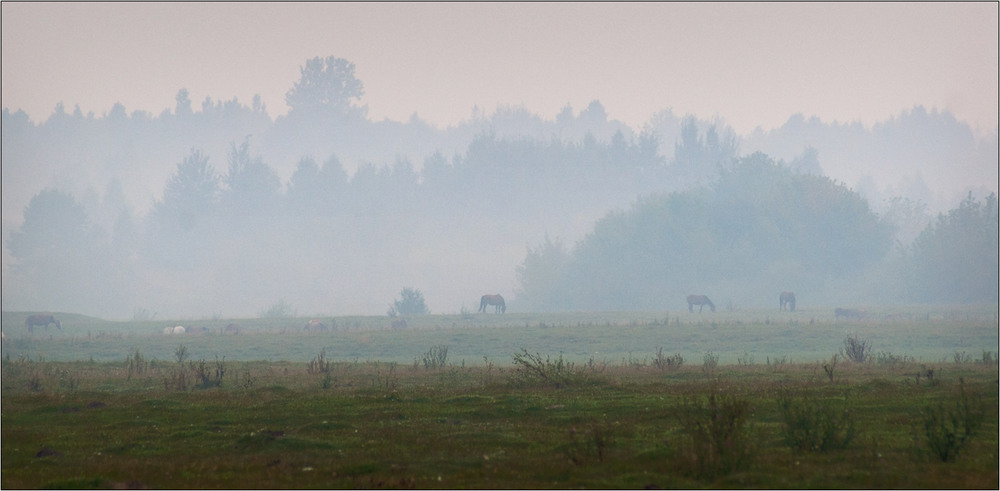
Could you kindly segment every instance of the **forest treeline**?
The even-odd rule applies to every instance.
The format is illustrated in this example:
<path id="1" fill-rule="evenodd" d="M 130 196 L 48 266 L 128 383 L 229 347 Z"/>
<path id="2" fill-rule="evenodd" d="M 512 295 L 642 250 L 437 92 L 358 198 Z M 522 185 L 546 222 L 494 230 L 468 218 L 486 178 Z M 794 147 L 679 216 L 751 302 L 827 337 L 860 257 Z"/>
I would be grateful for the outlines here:
<path id="1" fill-rule="evenodd" d="M 480 112 L 456 128 L 437 129 L 415 117 L 406 123 L 370 121 L 359 102 L 364 88 L 353 76 L 353 65 L 333 58 L 308 60 L 300 82 L 289 91 L 290 114 L 272 119 L 258 97 L 250 105 L 206 99 L 195 112 L 185 90 L 178 92 L 176 107 L 157 116 L 116 106 L 101 118 L 59 108 L 41 125 L 19 112 L 3 111 L 4 309 L 71 311 L 121 317 L 140 311 L 249 316 L 278 301 L 294 304 L 302 314 L 382 313 L 402 287 L 423 290 L 432 312 L 475 310 L 479 294 L 503 292 L 516 310 L 675 309 L 687 293 L 710 293 L 735 305 L 767 305 L 771 290 L 796 289 L 814 305 L 835 302 L 996 302 L 997 216 L 995 195 L 978 190 L 937 218 L 921 196 L 883 196 L 888 188 L 864 193 L 828 176 L 837 168 L 823 160 L 824 145 L 814 138 L 788 160 L 746 150 L 747 144 L 720 121 L 707 122 L 662 111 L 641 132 L 609 119 L 597 100 L 576 115 L 569 106 L 551 122 L 518 108 L 500 108 L 490 116 Z M 954 166 L 977 167 L 982 143 L 970 142 L 954 152 Z M 948 122 L 948 116 L 914 111 L 910 116 Z M 23 215 L 12 207 L 8 191 L 24 199 Z M 778 137 L 758 133 L 757 142 Z M 966 134 L 951 120 L 952 133 Z"/>

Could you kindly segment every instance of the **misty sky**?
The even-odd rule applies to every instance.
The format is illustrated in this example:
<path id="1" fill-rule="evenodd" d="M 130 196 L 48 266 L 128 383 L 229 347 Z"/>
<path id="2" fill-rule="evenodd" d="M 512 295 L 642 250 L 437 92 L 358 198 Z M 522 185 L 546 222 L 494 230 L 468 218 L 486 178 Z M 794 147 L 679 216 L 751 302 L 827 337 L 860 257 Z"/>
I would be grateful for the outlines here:
<path id="1" fill-rule="evenodd" d="M 172 110 L 177 90 L 187 88 L 197 108 L 207 95 L 216 101 L 237 98 L 246 105 L 259 93 L 272 117 L 285 113 L 284 94 L 297 81 L 306 59 L 333 55 L 354 62 L 371 118 L 405 121 L 413 114 L 442 127 L 470 118 L 474 106 L 491 113 L 499 104 L 522 105 L 548 119 L 569 103 L 577 112 L 595 98 L 601 101 L 610 116 L 638 129 L 660 108 L 704 118 L 721 116 L 740 133 L 779 126 L 796 112 L 830 121 L 874 123 L 917 105 L 950 111 L 981 134 L 996 131 L 998 108 L 998 3 L 599 3 L 402 3 L 2 3 L 2 106 L 15 111 L 22 108 L 36 123 L 46 120 L 58 102 L 101 116 L 119 101 L 130 112 Z"/>

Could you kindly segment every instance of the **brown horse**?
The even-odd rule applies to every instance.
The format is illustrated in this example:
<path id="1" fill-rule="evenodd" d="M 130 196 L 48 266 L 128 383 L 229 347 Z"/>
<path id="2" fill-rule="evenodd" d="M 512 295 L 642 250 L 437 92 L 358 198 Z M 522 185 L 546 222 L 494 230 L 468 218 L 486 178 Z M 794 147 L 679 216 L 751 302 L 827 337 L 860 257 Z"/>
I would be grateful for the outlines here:
<path id="1" fill-rule="evenodd" d="M 506 309 L 505 301 L 501 295 L 497 294 L 495 295 L 483 295 L 481 298 L 481 302 L 479 312 L 485 312 L 488 305 L 495 306 L 495 313 L 505 313 Z"/>
<path id="2" fill-rule="evenodd" d="M 26 320 L 26 327 L 29 332 L 33 332 L 33 326 L 44 326 L 47 330 L 48 324 L 55 324 L 57 328 L 61 330 L 61 323 L 51 314 L 37 314 L 28 316 Z"/>
<path id="3" fill-rule="evenodd" d="M 838 319 L 842 317 L 849 320 L 861 320 L 867 316 L 867 312 L 864 310 L 851 309 L 839 308 L 835 308 L 835 319 Z"/>
<path id="4" fill-rule="evenodd" d="M 699 312 L 700 314 L 705 305 L 709 306 L 712 312 L 715 312 L 716 310 L 715 306 L 707 296 L 703 295 L 688 295 L 686 299 L 689 307 L 689 312 L 693 312 L 693 305 L 700 305 Z"/>
<path id="5" fill-rule="evenodd" d="M 780 293 L 779 300 L 779 309 L 784 310 L 787 304 L 789 311 L 795 312 L 796 299 L 794 292 L 786 291 Z"/>

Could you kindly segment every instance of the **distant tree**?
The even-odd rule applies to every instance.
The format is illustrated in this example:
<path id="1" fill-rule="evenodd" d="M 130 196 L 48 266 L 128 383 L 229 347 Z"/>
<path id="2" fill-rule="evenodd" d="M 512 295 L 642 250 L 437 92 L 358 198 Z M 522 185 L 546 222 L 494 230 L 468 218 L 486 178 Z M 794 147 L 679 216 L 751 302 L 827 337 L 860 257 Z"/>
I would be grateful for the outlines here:
<path id="1" fill-rule="evenodd" d="M 70 194 L 54 189 L 45 189 L 32 198 L 24 213 L 24 223 L 11 234 L 6 245 L 14 261 L 10 268 L 18 282 L 18 295 L 25 295 L 28 291 L 32 302 L 57 308 L 83 309 L 108 287 L 103 282 L 107 265 L 105 261 L 105 245 L 97 229 L 92 226 L 84 208 Z"/>
<path id="2" fill-rule="evenodd" d="M 226 189 L 223 194 L 227 212 L 232 215 L 250 216 L 274 211 L 278 201 L 281 185 L 280 179 L 274 171 L 264 163 L 260 156 L 251 157 L 249 149 L 249 139 L 245 139 L 241 145 L 232 144 L 228 159 L 229 169 L 223 180 L 226 185 Z"/>
<path id="3" fill-rule="evenodd" d="M 400 299 L 394 301 L 388 312 L 389 316 L 401 315 L 424 314 L 429 313 L 422 294 L 419 290 L 411 288 L 403 288 L 400 294 Z"/>
<path id="4" fill-rule="evenodd" d="M 188 90 L 185 88 L 181 88 L 178 92 L 175 98 L 176 105 L 175 106 L 175 115 L 180 116 L 190 116 L 192 113 L 191 105 L 192 103 L 190 99 Z"/>
<path id="5" fill-rule="evenodd" d="M 154 220 L 164 227 L 169 229 L 192 230 L 200 218 L 212 212 L 217 202 L 219 193 L 219 180 L 208 161 L 208 157 L 194 149 L 182 162 L 177 165 L 177 169 L 165 186 L 163 199 L 154 204 L 152 214 Z"/>
<path id="6" fill-rule="evenodd" d="M 706 184 L 717 176 L 721 168 L 731 166 L 737 156 L 738 148 L 736 137 L 730 133 L 720 135 L 715 125 L 711 126 L 703 137 L 699 135 L 697 120 L 690 116 L 685 118 L 682 124 L 680 141 L 675 144 L 675 151 L 672 166 L 678 179 L 695 184 Z"/>
<path id="7" fill-rule="evenodd" d="M 592 232 L 577 243 L 575 249 L 562 261 L 541 259 L 560 255 L 531 249 L 518 272 L 522 291 L 535 298 L 569 303 L 558 308 L 599 310 L 663 307 L 666 295 L 677 295 L 697 285 L 725 283 L 732 289 L 751 291 L 763 283 L 771 284 L 809 278 L 835 278 L 865 270 L 886 256 L 891 240 L 891 228 L 875 215 L 860 196 L 824 177 L 795 173 L 762 154 L 754 154 L 724 168 L 712 186 L 641 198 L 626 212 L 614 211 L 597 221 Z"/>
<path id="8" fill-rule="evenodd" d="M 14 258 L 20 260 L 33 260 L 44 261 L 66 255 L 77 256 L 81 246 L 87 243 L 90 237 L 89 220 L 83 207 L 70 194 L 51 188 L 42 191 L 32 198 L 24 213 L 24 221 L 19 229 L 11 233 L 7 243 L 8 248 Z"/>
<path id="9" fill-rule="evenodd" d="M 532 311 L 556 311 L 570 307 L 559 293 L 566 264 L 569 258 L 568 254 L 560 240 L 553 241 L 546 235 L 544 243 L 535 248 L 529 247 L 524 262 L 516 267 L 516 271 L 519 287 L 516 293 L 519 303 Z"/>
<path id="10" fill-rule="evenodd" d="M 992 193 L 982 201 L 973 198 L 971 192 L 958 208 L 950 210 L 947 215 L 942 214 L 919 235 L 913 243 L 911 261 L 912 277 L 912 294 L 915 300 L 937 302 L 996 302 L 998 298 L 998 255 L 1000 251 L 998 245 L 998 208 L 996 195 Z"/>
<path id="11" fill-rule="evenodd" d="M 298 111 L 311 112 L 324 109 L 337 114 L 348 114 L 352 109 L 352 103 L 360 100 L 364 93 L 362 82 L 355 77 L 355 65 L 344 59 L 329 56 L 325 59 L 318 57 L 308 60 L 301 70 L 300 80 L 286 94 L 286 102 L 293 112 Z"/>

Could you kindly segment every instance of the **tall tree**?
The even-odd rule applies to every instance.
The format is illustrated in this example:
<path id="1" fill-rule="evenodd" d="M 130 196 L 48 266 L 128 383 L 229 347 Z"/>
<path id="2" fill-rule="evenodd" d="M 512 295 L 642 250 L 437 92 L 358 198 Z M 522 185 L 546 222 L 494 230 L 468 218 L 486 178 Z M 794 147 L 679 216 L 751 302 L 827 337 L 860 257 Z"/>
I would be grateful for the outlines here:
<path id="1" fill-rule="evenodd" d="M 914 240 L 911 264 L 913 281 L 910 285 L 914 299 L 921 301 L 942 302 L 996 302 L 998 297 L 998 225 L 998 208 L 996 195 L 992 193 L 982 201 L 973 198 L 971 192 L 959 207 L 941 215 Z"/>
<path id="2" fill-rule="evenodd" d="M 280 179 L 274 171 L 264 163 L 260 156 L 252 157 L 249 148 L 249 139 L 245 139 L 241 145 L 232 144 L 228 159 L 229 165 L 228 174 L 223 178 L 227 188 L 223 194 L 227 212 L 233 215 L 248 216 L 274 211 L 276 207 L 281 185 Z"/>
<path id="3" fill-rule="evenodd" d="M 314 112 L 318 110 L 326 110 L 336 114 L 349 114 L 353 108 L 352 101 L 359 101 L 364 94 L 363 83 L 355 77 L 355 64 L 344 59 L 329 56 L 324 59 L 319 57 L 308 60 L 301 70 L 300 80 L 286 94 L 285 101 L 292 111 Z"/>
<path id="4" fill-rule="evenodd" d="M 213 211 L 218 198 L 219 188 L 218 178 L 208 161 L 208 157 L 194 149 L 182 162 L 177 165 L 177 169 L 166 185 L 162 201 L 155 203 L 152 213 L 155 221 L 161 226 L 168 229 L 191 230 L 202 217 Z"/>

